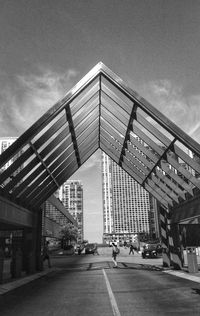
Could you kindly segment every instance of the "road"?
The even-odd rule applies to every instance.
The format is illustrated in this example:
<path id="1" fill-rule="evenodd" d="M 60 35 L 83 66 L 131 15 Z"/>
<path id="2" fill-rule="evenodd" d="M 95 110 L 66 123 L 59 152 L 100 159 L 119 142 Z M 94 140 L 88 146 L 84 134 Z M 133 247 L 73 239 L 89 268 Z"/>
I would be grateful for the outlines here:
<path id="1" fill-rule="evenodd" d="M 122 250 L 118 259 L 119 263 L 119 269 L 113 269 L 113 267 L 110 255 L 111 250 L 109 248 L 105 250 L 99 250 L 100 256 L 86 255 L 58 258 L 53 258 L 52 263 L 54 268 L 47 275 L 10 292 L 0 297 L 0 314 L 3 316 L 47 316 L 87 316 L 143 316 L 196 315 L 200 315 L 200 283 L 195 282 L 170 275 L 155 266 L 161 264 L 161 259 L 143 260 L 137 253 L 133 256 L 129 256 L 126 250 Z"/>

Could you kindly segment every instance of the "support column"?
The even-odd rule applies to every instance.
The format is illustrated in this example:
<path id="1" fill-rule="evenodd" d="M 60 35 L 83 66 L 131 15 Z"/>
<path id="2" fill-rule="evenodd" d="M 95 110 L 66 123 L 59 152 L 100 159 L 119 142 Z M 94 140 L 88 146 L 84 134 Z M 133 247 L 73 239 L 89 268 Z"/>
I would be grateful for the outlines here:
<path id="1" fill-rule="evenodd" d="M 169 215 L 169 211 L 161 206 L 160 207 L 160 213 L 161 231 L 161 236 L 163 251 L 163 267 L 170 267 L 171 265 L 170 252 L 169 247 L 169 243 L 168 234 L 169 236 L 168 229 Z"/>
<path id="2" fill-rule="evenodd" d="M 183 246 L 182 248 L 180 237 L 178 224 L 172 224 L 170 225 L 169 236 L 169 241 L 170 251 L 171 263 L 174 269 L 179 270 L 181 270 L 183 267 L 184 261 L 183 250 Z"/>
<path id="3" fill-rule="evenodd" d="M 4 263 L 4 253 L 3 248 L 0 244 L 0 285 L 3 281 L 3 277 Z"/>
<path id="4" fill-rule="evenodd" d="M 42 211 L 40 208 L 39 211 L 35 215 L 34 226 L 31 228 L 25 228 L 23 234 L 23 267 L 27 274 L 30 274 L 36 272 L 34 271 L 39 271 L 43 270 L 43 268 L 41 256 L 41 250 L 42 228 Z"/>
<path id="5" fill-rule="evenodd" d="M 171 219 L 170 210 L 160 207 L 161 232 L 163 251 L 163 266 L 166 267 L 170 267 L 170 266 L 177 270 L 179 270 L 183 268 L 184 259 L 183 256 L 183 251 L 179 234 L 179 229 L 178 224 L 171 224 Z"/>
<path id="6" fill-rule="evenodd" d="M 35 255 L 35 251 L 34 230 L 36 228 L 25 228 L 23 234 L 23 269 L 25 270 L 27 274 L 30 274 L 35 272 L 35 258 L 34 260 Z"/>
<path id="7" fill-rule="evenodd" d="M 43 212 L 41 207 L 38 212 L 36 230 L 36 270 L 38 271 L 42 271 L 43 269 L 43 262 L 41 253 L 42 243 L 42 212 Z"/>

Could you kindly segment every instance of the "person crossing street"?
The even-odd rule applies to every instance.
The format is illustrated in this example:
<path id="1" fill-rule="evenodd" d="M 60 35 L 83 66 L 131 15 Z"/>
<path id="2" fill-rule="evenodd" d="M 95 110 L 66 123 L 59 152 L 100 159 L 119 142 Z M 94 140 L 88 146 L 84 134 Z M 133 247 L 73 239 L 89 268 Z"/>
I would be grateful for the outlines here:
<path id="1" fill-rule="evenodd" d="M 132 244 L 130 245 L 129 256 L 131 253 L 134 254 L 134 248 Z"/>

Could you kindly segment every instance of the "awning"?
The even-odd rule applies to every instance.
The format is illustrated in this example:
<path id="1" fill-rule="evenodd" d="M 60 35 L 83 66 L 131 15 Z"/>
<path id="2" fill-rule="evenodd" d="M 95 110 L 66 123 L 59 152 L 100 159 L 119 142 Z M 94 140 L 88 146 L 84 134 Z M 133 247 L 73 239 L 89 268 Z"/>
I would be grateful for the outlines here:
<path id="1" fill-rule="evenodd" d="M 31 209 L 37 208 L 45 201 L 92 156 L 99 147 L 118 164 L 133 178 L 159 201 L 166 208 L 175 206 L 194 194 L 194 189 L 200 190 L 200 145 L 190 137 L 154 107 L 125 84 L 123 80 L 100 62 L 69 91 L 63 99 L 58 102 L 51 108 L 9 147 L 0 157 L 0 168 L 4 167 L 7 162 L 12 160 L 12 164 L 0 174 L 0 194 L 18 204 Z"/>

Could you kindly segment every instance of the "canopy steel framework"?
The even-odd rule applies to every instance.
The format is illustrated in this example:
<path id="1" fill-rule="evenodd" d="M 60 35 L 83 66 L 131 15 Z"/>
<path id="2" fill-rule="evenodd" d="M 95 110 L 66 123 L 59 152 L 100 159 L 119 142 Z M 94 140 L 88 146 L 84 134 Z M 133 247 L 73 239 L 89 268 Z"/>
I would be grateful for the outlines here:
<path id="1" fill-rule="evenodd" d="M 160 112 L 126 85 L 121 79 L 101 62 L 100 62 L 78 83 L 69 91 L 65 97 L 51 108 L 4 152 L 0 157 L 0 168 L 4 168 L 7 162 L 12 160 L 12 164 L 0 174 L 0 195 L 28 209 L 37 209 L 83 164 L 100 148 L 118 164 L 133 178 L 150 193 L 166 208 L 176 206 L 194 195 L 194 189 L 200 191 L 200 145 L 191 138 Z"/>

